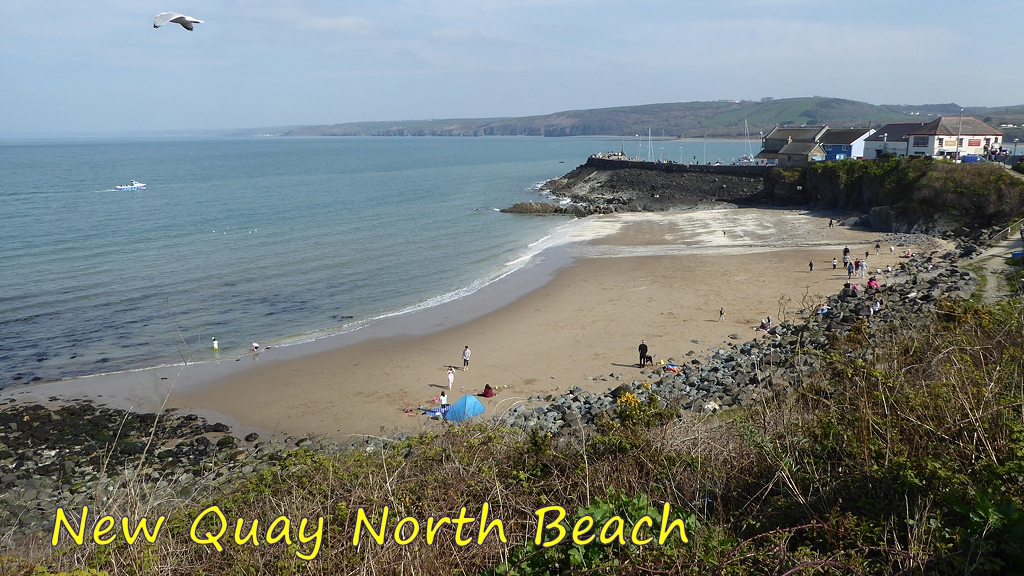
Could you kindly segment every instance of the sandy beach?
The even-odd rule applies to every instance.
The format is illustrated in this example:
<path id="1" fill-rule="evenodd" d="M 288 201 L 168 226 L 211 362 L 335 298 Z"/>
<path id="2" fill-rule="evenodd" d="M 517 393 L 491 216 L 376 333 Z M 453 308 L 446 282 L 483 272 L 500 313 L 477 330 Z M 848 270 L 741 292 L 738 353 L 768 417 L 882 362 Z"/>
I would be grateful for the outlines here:
<path id="1" fill-rule="evenodd" d="M 326 434 L 340 441 L 353 434 L 389 434 L 401 429 L 416 432 L 442 424 L 423 417 L 416 408 L 437 406 L 435 399 L 447 386 L 446 365 L 461 366 L 464 345 L 473 350 L 469 370 L 457 370 L 449 401 L 480 392 L 489 383 L 498 394 L 483 401 L 489 413 L 501 412 L 532 395 L 563 391 L 574 385 L 598 392 L 618 383 L 600 378 L 619 373 L 624 380 L 641 379 L 636 348 L 644 338 L 656 360 L 702 352 L 736 334 L 743 341 L 760 335 L 753 330 L 766 315 L 782 321 L 841 288 L 847 277 L 845 271 L 833 271 L 830 262 L 848 244 L 855 256 L 870 252 L 870 269 L 898 263 L 884 242 L 881 256 L 874 255 L 874 244 L 883 234 L 828 226 L 828 218 L 791 210 L 730 209 L 679 212 L 618 214 L 592 218 L 574 230 L 565 248 L 572 262 L 556 271 L 550 281 L 497 309 L 462 323 L 458 318 L 440 323 L 444 328 L 422 334 L 372 338 L 341 347 L 299 346 L 265 352 L 255 361 L 229 362 L 230 370 L 188 366 L 181 377 L 174 367 L 0 390 L 0 400 L 12 397 L 22 401 L 87 398 L 141 410 L 158 410 L 166 397 L 168 407 L 192 411 L 233 424 L 237 432 L 254 429 L 265 434 Z M 457 317 L 459 301 L 447 309 Z M 725 322 L 719 322 L 718 309 L 726 310 Z M 807 270 L 813 259 L 816 271 Z"/>

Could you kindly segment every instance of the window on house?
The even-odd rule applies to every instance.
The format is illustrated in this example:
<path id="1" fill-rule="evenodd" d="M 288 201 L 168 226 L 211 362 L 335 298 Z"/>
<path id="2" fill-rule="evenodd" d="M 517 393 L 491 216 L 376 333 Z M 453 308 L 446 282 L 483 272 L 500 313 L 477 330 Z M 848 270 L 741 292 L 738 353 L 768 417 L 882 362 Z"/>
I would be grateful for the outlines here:
<path id="1" fill-rule="evenodd" d="M 921 148 L 927 147 L 928 143 L 928 136 L 913 136 L 913 146 Z"/>
<path id="2" fill-rule="evenodd" d="M 938 139 L 937 137 L 937 144 L 940 148 L 941 147 L 944 145 L 944 138 L 939 137 Z"/>

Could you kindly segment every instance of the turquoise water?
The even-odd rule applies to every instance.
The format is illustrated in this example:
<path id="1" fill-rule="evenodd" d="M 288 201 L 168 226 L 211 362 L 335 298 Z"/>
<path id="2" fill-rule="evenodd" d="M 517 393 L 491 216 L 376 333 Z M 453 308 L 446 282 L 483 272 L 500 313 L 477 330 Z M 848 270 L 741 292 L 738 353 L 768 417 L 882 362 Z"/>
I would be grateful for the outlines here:
<path id="1" fill-rule="evenodd" d="M 566 218 L 504 215 L 494 209 L 540 197 L 535 185 L 581 164 L 590 153 L 620 148 L 619 140 L 522 138 L 342 138 L 302 138 L 0 142 L 0 386 L 176 363 L 198 348 L 197 361 L 212 356 L 208 341 L 216 335 L 223 355 L 240 354 L 255 340 L 265 346 L 288 344 L 349 330 L 377 318 L 458 298 L 512 270 Z M 745 151 L 744 143 L 708 143 L 709 157 L 734 158 Z M 120 192 L 112 189 L 133 179 L 148 183 L 145 191 Z M 679 143 L 655 144 L 655 154 L 679 155 Z M 684 143 L 684 154 L 702 154 L 702 143 Z"/>

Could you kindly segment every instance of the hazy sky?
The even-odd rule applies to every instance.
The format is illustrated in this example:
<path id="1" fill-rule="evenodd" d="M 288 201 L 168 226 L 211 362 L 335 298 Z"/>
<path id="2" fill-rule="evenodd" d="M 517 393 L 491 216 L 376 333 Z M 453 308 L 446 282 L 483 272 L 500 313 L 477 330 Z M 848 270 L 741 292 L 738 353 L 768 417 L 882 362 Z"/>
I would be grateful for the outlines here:
<path id="1" fill-rule="evenodd" d="M 235 128 L 380 120 L 533 115 L 573 109 L 678 101 L 823 95 L 880 103 L 939 103 L 992 106 L 1024 103 L 1024 75 L 1019 71 L 1024 52 L 1017 42 L 1024 12 L 1022 0 L 955 1 L 939 0 L 859 0 L 844 2 L 788 0 L 647 1 L 641 0 L 364 0 L 0 0 L 0 133 L 51 133 L 204 128 Z M 174 10 L 205 20 L 190 33 L 176 24 L 153 30 L 153 15 Z"/>

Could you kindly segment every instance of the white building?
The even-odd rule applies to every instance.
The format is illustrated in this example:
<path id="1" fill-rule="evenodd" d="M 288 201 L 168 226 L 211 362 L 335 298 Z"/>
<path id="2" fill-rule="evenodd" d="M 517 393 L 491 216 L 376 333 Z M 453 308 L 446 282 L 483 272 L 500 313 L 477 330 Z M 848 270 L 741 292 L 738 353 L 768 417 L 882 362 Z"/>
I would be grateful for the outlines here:
<path id="1" fill-rule="evenodd" d="M 1003 132 L 973 117 L 943 116 L 907 133 L 908 155 L 924 155 L 936 157 L 956 157 L 958 152 L 961 157 L 967 155 L 985 155 L 991 150 L 998 150 L 1002 142 Z"/>
<path id="2" fill-rule="evenodd" d="M 909 123 L 892 123 L 884 125 L 864 140 L 864 147 L 863 158 L 874 159 L 881 157 L 885 153 L 900 157 L 908 155 L 908 132 L 924 127 L 927 123 L 923 122 L 911 122 Z"/>

